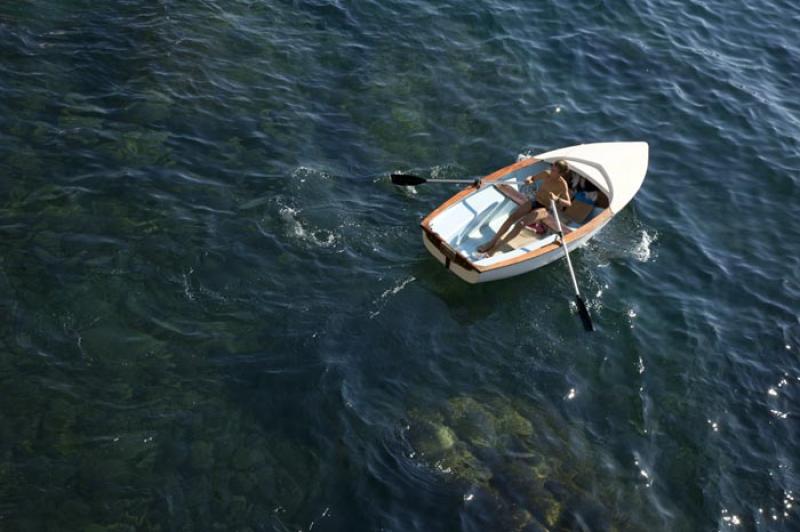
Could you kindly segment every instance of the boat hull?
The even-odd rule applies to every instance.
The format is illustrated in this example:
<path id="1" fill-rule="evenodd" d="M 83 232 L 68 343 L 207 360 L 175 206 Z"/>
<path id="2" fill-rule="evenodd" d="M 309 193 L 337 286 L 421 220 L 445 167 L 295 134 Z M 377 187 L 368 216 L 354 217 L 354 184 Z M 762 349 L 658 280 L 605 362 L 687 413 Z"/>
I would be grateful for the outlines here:
<path id="1" fill-rule="evenodd" d="M 431 238 L 428 232 L 423 229 L 422 236 L 424 245 L 430 254 L 447 269 L 463 280 L 471 284 L 475 284 L 506 279 L 533 271 L 549 264 L 565 256 L 563 247 L 559 246 L 549 251 L 534 257 L 509 264 L 504 266 L 481 270 L 453 260 L 441 250 Z M 612 219 L 610 217 L 595 228 L 578 238 L 567 242 L 571 251 L 584 246 Z"/>

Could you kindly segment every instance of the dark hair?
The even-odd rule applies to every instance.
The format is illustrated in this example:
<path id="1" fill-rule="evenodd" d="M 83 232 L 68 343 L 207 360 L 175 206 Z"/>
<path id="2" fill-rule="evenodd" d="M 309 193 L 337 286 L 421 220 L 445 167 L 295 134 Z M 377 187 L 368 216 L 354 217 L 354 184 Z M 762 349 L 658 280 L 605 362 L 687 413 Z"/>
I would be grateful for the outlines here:
<path id="1" fill-rule="evenodd" d="M 569 167 L 566 161 L 562 159 L 552 162 L 554 166 L 558 168 L 560 176 L 564 177 L 568 177 Z"/>

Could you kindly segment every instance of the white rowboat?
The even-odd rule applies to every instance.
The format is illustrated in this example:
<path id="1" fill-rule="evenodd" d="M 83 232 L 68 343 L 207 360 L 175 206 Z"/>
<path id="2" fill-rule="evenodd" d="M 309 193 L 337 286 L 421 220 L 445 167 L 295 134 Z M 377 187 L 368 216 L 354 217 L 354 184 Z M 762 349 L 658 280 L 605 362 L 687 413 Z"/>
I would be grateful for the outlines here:
<path id="1" fill-rule="evenodd" d="M 551 163 L 560 159 L 566 160 L 572 172 L 589 181 L 597 190 L 597 197 L 593 204 L 585 203 L 581 206 L 577 200 L 561 214 L 561 221 L 570 229 L 564 238 L 570 250 L 583 246 L 631 201 L 642 185 L 648 166 L 649 149 L 647 142 L 610 142 L 577 145 L 546 152 L 505 167 L 483 178 L 480 187 L 471 186 L 456 194 L 428 215 L 421 223 L 424 243 L 429 252 L 452 272 L 469 283 L 478 283 L 508 278 L 535 270 L 564 256 L 564 248 L 556 243 L 557 235 L 552 232 L 541 234 L 527 228 L 500 248 L 492 257 L 486 257 L 476 251 L 478 246 L 492 238 L 501 225 L 526 197 L 519 190 L 526 177 L 539 175 Z"/>

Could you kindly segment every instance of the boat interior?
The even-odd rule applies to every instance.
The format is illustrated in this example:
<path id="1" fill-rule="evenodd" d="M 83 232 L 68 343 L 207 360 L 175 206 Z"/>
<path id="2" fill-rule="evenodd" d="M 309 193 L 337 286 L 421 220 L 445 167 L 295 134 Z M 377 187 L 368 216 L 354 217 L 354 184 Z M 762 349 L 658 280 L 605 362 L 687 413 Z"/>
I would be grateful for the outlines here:
<path id="1" fill-rule="evenodd" d="M 572 205 L 560 212 L 560 220 L 565 234 L 577 229 L 592 219 L 609 205 L 607 196 L 590 182 L 581 176 L 571 173 L 567 180 L 570 185 L 570 194 Z M 545 240 L 548 236 L 557 234 L 558 228 L 551 216 L 542 223 L 535 226 L 526 226 L 513 238 L 502 244 L 498 252 L 509 252 L 524 247 L 541 240 Z M 530 196 L 508 185 L 499 185 L 500 190 L 517 205 L 530 201 Z"/>
<path id="2" fill-rule="evenodd" d="M 532 185 L 525 183 L 526 178 L 533 176 L 542 177 L 549 167 L 549 163 L 541 162 L 513 172 L 497 181 L 491 186 L 486 186 L 443 212 L 432 224 L 432 228 L 447 241 L 449 245 L 476 264 L 486 266 L 522 254 L 527 253 L 556 240 L 557 228 L 552 216 L 536 227 L 525 227 L 513 238 L 503 242 L 492 257 L 484 257 L 476 248 L 493 237 L 502 224 L 515 209 L 534 195 L 539 180 Z M 566 234 L 589 222 L 609 206 L 608 197 L 603 192 L 577 173 L 571 172 L 567 180 L 573 205 L 561 212 L 562 226 Z"/>

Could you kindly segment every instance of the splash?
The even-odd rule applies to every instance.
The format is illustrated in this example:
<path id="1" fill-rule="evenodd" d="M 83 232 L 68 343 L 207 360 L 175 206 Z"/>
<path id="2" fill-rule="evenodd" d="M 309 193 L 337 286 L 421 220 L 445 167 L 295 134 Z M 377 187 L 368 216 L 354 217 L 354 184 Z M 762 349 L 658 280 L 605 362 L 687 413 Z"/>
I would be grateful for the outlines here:
<path id="1" fill-rule="evenodd" d="M 404 193 L 406 196 L 413 197 L 419 194 L 417 190 L 416 187 L 411 186 L 409 187 L 399 187 L 403 194 Z"/>
<path id="2" fill-rule="evenodd" d="M 646 230 L 642 230 L 641 239 L 639 243 L 635 247 L 632 252 L 634 257 L 641 262 L 648 262 L 653 256 L 651 246 L 657 239 L 657 234 L 650 235 Z"/>
<path id="3" fill-rule="evenodd" d="M 308 178 L 326 180 L 331 180 L 332 175 L 324 171 L 304 166 L 299 166 L 291 173 L 292 177 L 301 183 L 305 183 Z"/>
<path id="4" fill-rule="evenodd" d="M 629 308 L 626 314 L 628 319 L 629 324 L 629 328 L 632 329 L 634 328 L 634 321 L 637 317 L 638 315 L 635 309 L 633 308 Z"/>
<path id="5" fill-rule="evenodd" d="M 334 233 L 326 231 L 316 230 L 308 230 L 301 222 L 299 218 L 299 210 L 286 206 L 280 209 L 279 213 L 281 217 L 288 226 L 290 235 L 319 247 L 330 248 L 336 244 L 336 237 Z"/>

